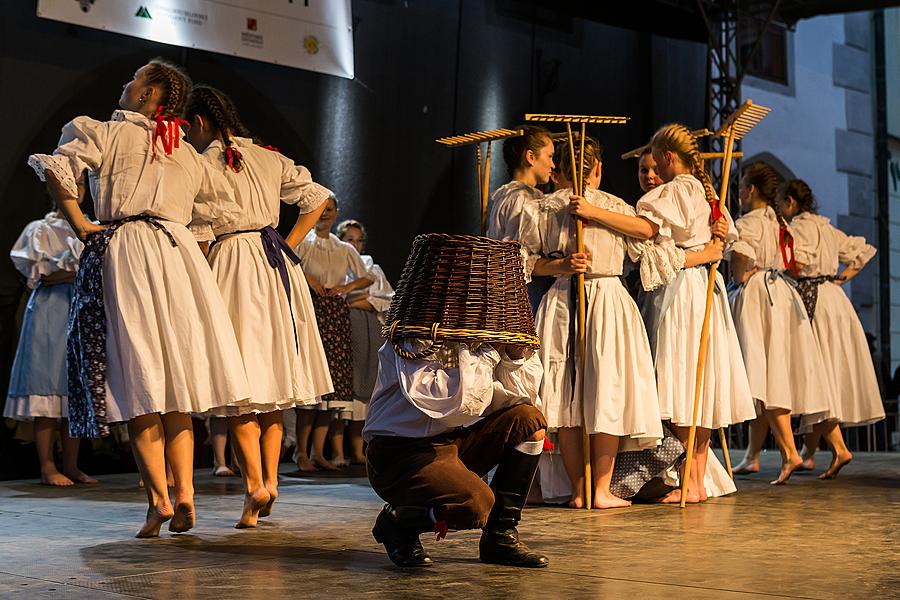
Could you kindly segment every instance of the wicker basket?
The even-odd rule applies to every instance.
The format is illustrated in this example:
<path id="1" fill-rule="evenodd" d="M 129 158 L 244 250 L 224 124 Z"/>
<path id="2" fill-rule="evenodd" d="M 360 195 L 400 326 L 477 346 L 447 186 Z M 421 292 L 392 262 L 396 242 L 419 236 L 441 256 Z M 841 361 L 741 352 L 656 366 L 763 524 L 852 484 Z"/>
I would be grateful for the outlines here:
<path id="1" fill-rule="evenodd" d="M 499 241 L 483 237 L 442 234 L 418 235 L 405 265 L 385 322 L 383 334 L 392 343 L 398 355 L 408 359 L 422 359 L 433 355 L 445 341 L 497 343 L 527 346 L 535 349 L 540 347 L 526 291 L 519 243 Z M 431 345 L 421 352 L 407 352 L 398 343 L 404 338 L 430 339 Z"/>

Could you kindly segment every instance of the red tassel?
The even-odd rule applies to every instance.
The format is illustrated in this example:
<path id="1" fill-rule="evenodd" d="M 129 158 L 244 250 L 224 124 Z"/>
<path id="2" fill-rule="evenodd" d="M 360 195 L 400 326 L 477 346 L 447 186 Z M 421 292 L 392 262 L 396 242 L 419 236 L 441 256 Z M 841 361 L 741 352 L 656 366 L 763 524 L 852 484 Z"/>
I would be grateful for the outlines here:
<path id="1" fill-rule="evenodd" d="M 555 446 L 550 440 L 549 437 L 545 436 L 543 442 L 543 451 L 546 452 L 550 452 L 554 450 Z"/>
<path id="2" fill-rule="evenodd" d="M 242 168 L 241 166 L 237 165 L 238 160 L 242 158 L 242 154 L 237 150 L 231 146 L 227 146 L 225 150 L 225 154 L 227 159 L 227 166 L 235 172 L 240 172 Z"/>
<path id="3" fill-rule="evenodd" d="M 710 206 L 711 210 L 710 219 L 710 225 L 714 224 L 717 220 L 724 218 L 724 215 L 717 198 L 716 201 L 712 202 Z"/>
<path id="4" fill-rule="evenodd" d="M 436 537 L 435 541 L 439 541 L 445 538 L 449 530 L 448 523 L 444 520 L 439 520 L 434 523 L 434 532 L 436 533 Z"/>

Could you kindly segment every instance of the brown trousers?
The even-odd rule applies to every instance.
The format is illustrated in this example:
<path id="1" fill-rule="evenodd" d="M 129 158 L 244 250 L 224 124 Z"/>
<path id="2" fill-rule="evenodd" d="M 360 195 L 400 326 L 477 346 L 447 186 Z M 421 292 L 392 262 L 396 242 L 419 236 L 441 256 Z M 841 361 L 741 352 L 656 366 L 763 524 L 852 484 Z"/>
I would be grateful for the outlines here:
<path id="1" fill-rule="evenodd" d="M 498 464 L 505 450 L 527 440 L 540 430 L 546 428 L 546 422 L 540 410 L 530 405 L 520 405 L 489 415 L 469 428 L 462 428 L 428 438 L 405 438 L 377 435 L 369 444 L 367 452 L 367 468 L 369 481 L 377 494 L 387 502 L 395 506 L 416 506 L 433 508 L 437 519 L 446 521 L 451 530 L 475 529 L 484 527 L 494 502 L 493 491 L 481 478 Z"/>

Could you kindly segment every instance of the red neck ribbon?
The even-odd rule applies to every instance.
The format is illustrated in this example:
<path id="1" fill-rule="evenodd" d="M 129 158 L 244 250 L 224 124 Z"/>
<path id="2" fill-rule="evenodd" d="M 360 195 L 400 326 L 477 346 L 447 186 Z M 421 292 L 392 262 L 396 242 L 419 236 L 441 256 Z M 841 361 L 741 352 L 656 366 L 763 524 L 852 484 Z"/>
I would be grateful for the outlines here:
<path id="1" fill-rule="evenodd" d="M 789 270 L 796 279 L 798 276 L 798 270 L 795 259 L 794 250 L 794 240 L 786 225 L 781 222 L 779 232 L 779 245 L 781 252 L 785 269 Z M 790 254 L 790 258 L 788 258 L 788 251 Z"/>
<path id="2" fill-rule="evenodd" d="M 156 143 L 158 139 L 162 141 L 163 148 L 167 156 L 171 154 L 173 149 L 179 147 L 179 143 L 181 136 L 180 128 L 182 124 L 189 125 L 188 122 L 176 117 L 164 117 L 165 106 L 159 106 L 153 118 L 156 124 L 153 133 L 152 149 L 154 160 L 156 156 Z"/>

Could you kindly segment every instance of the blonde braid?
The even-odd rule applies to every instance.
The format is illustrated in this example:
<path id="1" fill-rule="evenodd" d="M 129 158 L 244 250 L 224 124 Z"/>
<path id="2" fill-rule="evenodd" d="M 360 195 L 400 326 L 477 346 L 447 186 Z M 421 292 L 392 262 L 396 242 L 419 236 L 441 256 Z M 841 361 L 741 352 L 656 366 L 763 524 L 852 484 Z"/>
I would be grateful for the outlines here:
<path id="1" fill-rule="evenodd" d="M 696 139 L 684 125 L 677 123 L 672 123 L 663 126 L 653 136 L 650 143 L 651 147 L 663 152 L 669 151 L 677 155 L 684 164 L 690 168 L 692 175 L 700 181 L 703 186 L 707 202 L 713 205 L 717 200 L 717 195 L 713 187 L 709 175 L 702 166 L 699 146 Z"/>

